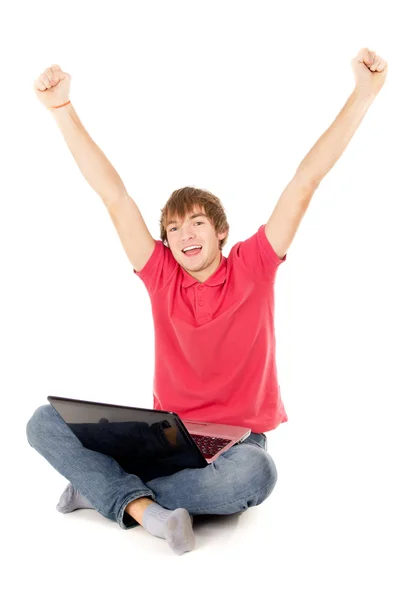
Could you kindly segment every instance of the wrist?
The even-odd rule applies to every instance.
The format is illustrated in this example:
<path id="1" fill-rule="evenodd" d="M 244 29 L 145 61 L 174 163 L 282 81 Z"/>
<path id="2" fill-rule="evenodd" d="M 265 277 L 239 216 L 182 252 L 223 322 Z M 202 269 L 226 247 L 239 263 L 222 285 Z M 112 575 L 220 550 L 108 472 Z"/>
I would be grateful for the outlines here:
<path id="1" fill-rule="evenodd" d="M 66 107 L 70 105 L 71 103 L 71 101 L 69 99 L 68 101 L 60 103 L 61 104 L 55 104 L 54 106 L 48 107 L 47 108 L 52 111 L 61 109 Z"/>
<path id="2" fill-rule="evenodd" d="M 356 86 L 353 92 L 353 96 L 357 99 L 370 104 L 373 102 L 377 95 L 376 93 L 371 91 L 362 89 L 360 86 Z"/>

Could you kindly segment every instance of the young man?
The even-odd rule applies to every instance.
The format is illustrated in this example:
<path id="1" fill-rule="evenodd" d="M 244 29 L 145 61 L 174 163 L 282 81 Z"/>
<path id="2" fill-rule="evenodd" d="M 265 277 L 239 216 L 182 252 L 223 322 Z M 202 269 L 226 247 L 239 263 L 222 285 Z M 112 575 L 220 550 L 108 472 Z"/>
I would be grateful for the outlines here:
<path id="1" fill-rule="evenodd" d="M 133 474 L 124 472 L 118 463 L 108 456 L 85 449 L 51 405 L 38 407 L 27 426 L 28 442 L 70 481 L 57 506 L 62 513 L 85 507 L 93 508 L 125 529 L 141 524 L 152 534 L 166 539 L 177 555 L 191 550 L 194 545 L 191 514 L 232 514 L 262 503 L 273 490 L 277 479 L 276 467 L 267 450 L 265 433 L 287 420 L 278 385 L 275 358 L 273 287 L 278 266 L 284 261 L 299 224 L 319 183 L 341 155 L 382 86 L 387 72 L 386 62 L 364 47 L 352 62 L 356 83 L 355 89 L 334 122 L 300 164 L 295 175 L 282 194 L 269 220 L 248 239 L 233 246 L 227 259 L 221 254 L 230 229 L 220 200 L 205 189 L 183 188 L 174 192 L 162 211 L 160 222 L 161 240 L 152 239 L 137 206 L 127 193 L 119 176 L 86 132 L 69 100 L 70 76 L 54 64 L 35 81 L 35 91 L 40 100 L 52 113 L 82 173 L 104 202 L 135 272 L 145 285 L 151 300 L 155 331 L 154 408 L 175 411 L 183 418 L 251 427 L 252 433 L 242 444 L 233 446 L 204 469 L 184 469 L 170 476 L 143 481 Z"/>

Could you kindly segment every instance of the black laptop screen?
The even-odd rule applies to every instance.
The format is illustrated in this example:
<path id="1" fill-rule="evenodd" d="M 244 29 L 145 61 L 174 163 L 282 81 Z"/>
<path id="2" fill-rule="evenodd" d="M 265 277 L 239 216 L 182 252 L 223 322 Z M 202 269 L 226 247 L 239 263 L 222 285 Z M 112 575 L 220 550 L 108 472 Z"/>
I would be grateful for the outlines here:
<path id="1" fill-rule="evenodd" d="M 185 468 L 200 468 L 208 464 L 187 433 L 186 429 L 177 416 L 169 412 L 127 407 L 49 396 L 49 401 L 75 435 L 86 448 L 105 454 L 115 459 L 126 472 L 135 474 L 146 482 L 157 477 L 169 475 Z"/>

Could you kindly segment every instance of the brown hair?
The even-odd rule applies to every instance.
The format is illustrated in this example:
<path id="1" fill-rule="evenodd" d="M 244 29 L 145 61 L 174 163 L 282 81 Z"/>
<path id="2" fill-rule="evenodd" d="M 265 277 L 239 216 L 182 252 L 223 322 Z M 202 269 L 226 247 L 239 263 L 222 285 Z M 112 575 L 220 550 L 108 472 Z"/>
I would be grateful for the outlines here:
<path id="1" fill-rule="evenodd" d="M 174 191 L 161 211 L 160 226 L 160 236 L 163 243 L 168 246 L 166 228 L 168 222 L 176 217 L 179 219 L 183 219 L 187 213 L 192 212 L 195 206 L 201 207 L 206 215 L 212 223 L 215 229 L 216 234 L 227 231 L 227 235 L 221 240 L 219 240 L 219 248 L 221 251 L 227 241 L 229 233 L 229 226 L 223 206 L 219 198 L 207 190 L 193 187 L 185 187 Z"/>

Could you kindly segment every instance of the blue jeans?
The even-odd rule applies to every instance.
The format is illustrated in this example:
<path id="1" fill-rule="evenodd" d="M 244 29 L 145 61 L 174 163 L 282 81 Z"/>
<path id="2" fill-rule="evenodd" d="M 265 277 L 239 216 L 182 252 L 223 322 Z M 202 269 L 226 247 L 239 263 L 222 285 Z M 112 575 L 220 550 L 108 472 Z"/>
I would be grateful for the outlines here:
<path id="1" fill-rule="evenodd" d="M 105 517 L 115 521 L 125 530 L 139 524 L 125 512 L 126 505 L 141 497 L 148 497 L 167 509 L 185 508 L 191 515 L 210 514 L 227 515 L 244 511 L 263 502 L 271 493 L 277 481 L 277 471 L 273 460 L 267 451 L 267 439 L 264 433 L 253 433 L 240 444 L 233 446 L 204 468 L 186 468 L 170 475 L 156 478 L 146 481 L 122 469 L 118 462 L 109 456 L 84 447 L 51 404 L 39 407 L 28 422 L 26 430 L 29 444 L 34 448 L 88 500 L 97 511 Z"/>

